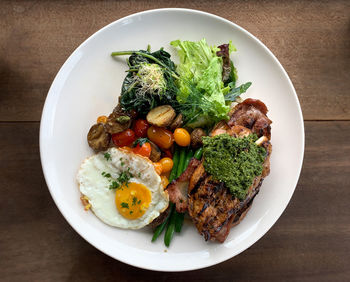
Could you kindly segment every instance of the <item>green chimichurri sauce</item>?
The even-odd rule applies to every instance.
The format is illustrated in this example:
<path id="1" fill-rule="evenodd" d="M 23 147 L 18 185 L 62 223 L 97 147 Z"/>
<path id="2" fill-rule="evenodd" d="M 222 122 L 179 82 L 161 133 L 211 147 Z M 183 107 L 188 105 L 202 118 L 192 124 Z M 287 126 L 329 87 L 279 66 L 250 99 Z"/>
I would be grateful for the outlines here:
<path id="1" fill-rule="evenodd" d="M 221 134 L 213 137 L 203 137 L 203 144 L 204 166 L 205 170 L 213 176 L 214 180 L 218 180 L 224 182 L 229 189 L 232 195 L 233 195 L 241 200 L 245 198 L 248 190 L 252 183 L 254 178 L 262 173 L 262 167 L 266 154 L 266 150 L 262 147 L 255 144 L 255 142 L 258 138 L 256 134 L 252 134 L 247 137 L 241 138 L 236 138 L 226 134 Z"/>

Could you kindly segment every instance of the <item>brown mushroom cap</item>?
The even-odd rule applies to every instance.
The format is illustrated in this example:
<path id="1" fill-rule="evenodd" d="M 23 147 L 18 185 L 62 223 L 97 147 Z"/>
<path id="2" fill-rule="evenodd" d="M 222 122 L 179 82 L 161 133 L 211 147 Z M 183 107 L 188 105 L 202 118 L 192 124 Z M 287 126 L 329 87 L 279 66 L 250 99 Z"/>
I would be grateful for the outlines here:
<path id="1" fill-rule="evenodd" d="M 100 151 L 105 150 L 108 148 L 110 141 L 110 135 L 106 130 L 103 124 L 101 123 L 97 123 L 99 124 L 94 124 L 90 129 L 87 136 L 87 140 L 90 147 L 96 151 Z"/>
<path id="2" fill-rule="evenodd" d="M 119 133 L 131 127 L 132 119 L 130 115 L 121 109 L 122 108 L 118 105 L 108 117 L 105 126 L 107 132 L 111 134 L 114 134 Z"/>
<path id="3" fill-rule="evenodd" d="M 161 156 L 161 151 L 158 146 L 154 143 L 150 141 L 147 141 L 150 143 L 151 147 L 151 153 L 150 157 L 149 157 L 151 161 L 156 162 L 160 160 Z"/>
<path id="4" fill-rule="evenodd" d="M 173 131 L 177 128 L 181 127 L 183 123 L 183 116 L 180 112 L 180 115 L 179 113 L 170 125 L 169 128 L 171 128 L 169 129 Z"/>
<path id="5" fill-rule="evenodd" d="M 191 136 L 191 147 L 195 149 L 200 147 L 201 145 L 202 147 L 202 137 L 205 136 L 206 136 L 206 134 L 204 130 L 200 128 L 196 128 L 192 131 Z"/>

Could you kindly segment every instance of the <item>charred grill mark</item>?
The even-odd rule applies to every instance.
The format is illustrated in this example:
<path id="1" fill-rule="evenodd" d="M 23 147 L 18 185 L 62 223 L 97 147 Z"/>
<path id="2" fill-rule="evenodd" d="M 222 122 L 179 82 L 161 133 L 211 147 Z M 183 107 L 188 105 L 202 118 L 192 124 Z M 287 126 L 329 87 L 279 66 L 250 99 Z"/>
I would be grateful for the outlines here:
<path id="1" fill-rule="evenodd" d="M 235 215 L 233 220 L 232 223 L 237 223 L 235 222 L 239 221 L 240 217 L 240 215 Z"/>
<path id="2" fill-rule="evenodd" d="M 225 221 L 219 226 L 213 231 L 215 232 L 220 232 L 223 227 L 227 225 L 228 222 L 232 219 L 233 211 L 234 210 L 231 210 L 231 214 L 228 216 L 227 217 Z"/>
<path id="3" fill-rule="evenodd" d="M 237 212 L 241 210 L 244 206 L 246 206 L 251 203 L 260 190 L 261 184 L 262 186 L 263 179 L 260 179 L 259 183 L 258 184 L 249 196 L 242 202 L 240 204 L 239 208 Z"/>
<path id="4" fill-rule="evenodd" d="M 224 183 L 222 182 L 218 182 L 220 183 L 214 183 L 214 186 L 213 193 L 217 194 L 218 193 L 223 189 L 225 189 Z"/>
<path id="5" fill-rule="evenodd" d="M 205 241 L 208 241 L 210 238 L 210 234 L 208 230 L 204 230 L 203 233 L 202 233 L 205 239 Z"/>
<path id="6" fill-rule="evenodd" d="M 250 196 L 245 199 L 245 200 L 238 206 L 241 207 L 234 212 L 236 215 L 232 223 L 235 223 L 240 220 L 241 217 L 244 212 L 248 209 L 249 209 L 252 204 L 254 199 L 259 192 L 260 191 L 260 187 L 262 184 L 263 179 L 261 179 L 259 183 Z"/>
<path id="7" fill-rule="evenodd" d="M 189 195 L 192 195 L 197 192 L 198 188 L 201 186 L 202 182 L 206 179 L 207 175 L 206 173 L 204 174 L 203 174 L 197 182 L 194 187 L 190 192 Z"/>
<path id="8" fill-rule="evenodd" d="M 209 203 L 207 202 L 205 202 L 202 208 L 198 214 L 196 215 L 200 216 L 205 210 L 209 205 Z"/>

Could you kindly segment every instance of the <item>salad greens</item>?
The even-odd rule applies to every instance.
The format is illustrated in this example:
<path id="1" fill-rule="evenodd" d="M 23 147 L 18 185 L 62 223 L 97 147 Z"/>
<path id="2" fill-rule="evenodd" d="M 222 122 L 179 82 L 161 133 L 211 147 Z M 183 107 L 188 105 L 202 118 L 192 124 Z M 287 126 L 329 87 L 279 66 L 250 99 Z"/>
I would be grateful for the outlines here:
<path id="1" fill-rule="evenodd" d="M 234 101 L 242 94 L 246 92 L 249 87 L 250 87 L 252 83 L 251 82 L 247 82 L 247 83 L 241 85 L 235 88 L 231 89 L 229 93 L 225 95 L 225 101 L 229 101 L 233 102 Z"/>
<path id="2" fill-rule="evenodd" d="M 180 105 L 180 111 L 184 114 L 186 127 L 187 126 L 192 128 L 210 126 L 219 121 L 228 119 L 229 105 L 228 101 L 233 102 L 237 96 L 236 93 L 244 93 L 251 84 L 246 84 L 238 90 L 236 88 L 237 73 L 229 56 L 231 52 L 236 50 L 232 43 L 222 45 L 218 47 L 214 46 L 210 47 L 204 38 L 197 42 L 176 40 L 171 42 L 171 45 L 177 48 L 180 62 L 176 69 L 180 76 L 177 82 L 179 89 L 176 98 Z"/>
<path id="3" fill-rule="evenodd" d="M 180 62 L 176 67 L 172 60 L 170 54 L 162 49 L 151 53 L 149 45 L 147 50 L 113 52 L 111 56 L 131 55 L 127 60 L 129 68 L 128 73 L 123 82 L 120 101 L 122 108 L 128 111 L 133 109 L 140 114 L 145 114 L 155 107 L 162 105 L 171 105 L 177 113 L 181 112 L 184 118 L 184 125 L 191 128 L 200 127 L 210 127 L 221 120 L 227 120 L 231 102 L 233 102 L 250 87 L 251 81 L 236 87 L 237 71 L 230 59 L 230 53 L 236 50 L 231 41 L 217 47 L 208 45 L 205 38 L 197 42 L 176 40 L 169 43 L 178 50 Z"/>
<path id="4" fill-rule="evenodd" d="M 216 47 L 209 47 L 205 40 L 205 38 L 198 42 L 184 41 L 177 40 L 170 42 L 172 46 L 177 47 L 180 60 L 180 64 L 176 67 L 180 77 L 178 81 L 179 90 L 177 94 L 177 99 L 181 106 L 181 111 L 186 119 L 185 120 L 186 125 L 193 128 L 203 126 L 223 119 L 227 119 L 227 114 L 230 108 L 225 103 L 224 92 L 229 92 L 229 88 L 225 88 L 222 78 L 222 58 L 215 54 L 220 50 Z"/>

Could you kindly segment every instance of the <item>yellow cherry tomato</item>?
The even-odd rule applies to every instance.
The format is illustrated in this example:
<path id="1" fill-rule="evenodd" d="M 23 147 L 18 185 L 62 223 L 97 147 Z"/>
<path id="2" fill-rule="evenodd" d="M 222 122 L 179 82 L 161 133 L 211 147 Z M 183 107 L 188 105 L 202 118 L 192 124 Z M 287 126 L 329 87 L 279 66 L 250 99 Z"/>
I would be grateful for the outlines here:
<path id="1" fill-rule="evenodd" d="M 106 123 L 107 121 L 107 116 L 101 115 L 103 116 L 99 116 L 97 119 L 97 123 Z"/>
<path id="2" fill-rule="evenodd" d="M 162 172 L 162 167 L 161 163 L 157 162 L 156 162 L 154 163 L 153 164 L 155 169 L 158 175 L 160 175 Z"/>
<path id="3" fill-rule="evenodd" d="M 160 158 L 159 162 L 162 166 L 162 173 L 165 173 L 171 171 L 171 170 L 173 166 L 173 160 L 170 158 L 166 157 L 161 159 Z"/>
<path id="4" fill-rule="evenodd" d="M 174 138 L 176 143 L 180 146 L 181 146 L 185 147 L 190 145 L 191 140 L 189 132 L 186 129 L 182 128 L 176 128 L 174 132 Z"/>

